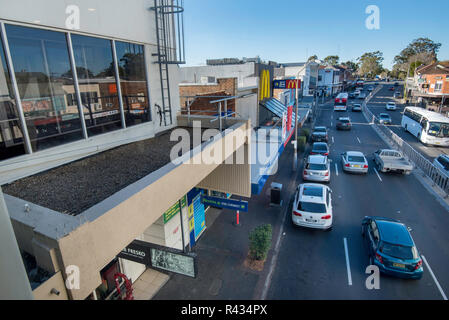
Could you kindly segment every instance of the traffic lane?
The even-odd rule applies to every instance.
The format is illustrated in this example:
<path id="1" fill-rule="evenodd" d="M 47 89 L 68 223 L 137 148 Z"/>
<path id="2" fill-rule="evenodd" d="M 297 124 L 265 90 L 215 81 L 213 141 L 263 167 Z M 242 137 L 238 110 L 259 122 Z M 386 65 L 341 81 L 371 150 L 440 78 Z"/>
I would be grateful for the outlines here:
<path id="1" fill-rule="evenodd" d="M 447 222 L 448 217 L 447 212 L 423 187 L 413 176 L 391 175 L 380 175 L 382 182 L 374 171 L 371 154 L 377 148 L 383 148 L 387 147 L 376 135 L 372 128 L 362 125 L 354 125 L 354 131 L 360 139 L 364 141 L 362 145 L 357 147 L 355 151 L 361 151 L 368 157 L 370 164 L 368 176 L 362 176 L 351 174 L 340 174 L 338 179 L 333 181 L 333 190 L 337 190 L 339 211 L 346 210 L 352 214 L 353 219 L 344 223 L 348 240 L 353 270 L 354 285 L 363 299 L 441 299 L 431 276 L 427 271 L 420 281 L 411 281 L 381 276 L 381 290 L 370 291 L 365 288 L 364 283 L 366 279 L 365 270 L 368 262 L 367 253 L 360 234 L 360 225 L 364 216 L 369 215 L 392 217 L 402 221 L 419 233 L 420 237 L 414 236 L 419 250 L 428 251 L 428 256 L 436 261 L 431 265 L 435 272 L 434 264 L 447 266 L 449 262 L 449 256 L 445 251 L 441 260 L 434 258 L 438 254 L 432 250 L 432 243 L 437 240 L 424 241 L 420 238 L 429 232 L 428 227 L 424 228 L 418 226 L 429 223 L 433 228 L 439 216 L 444 215 Z M 339 145 L 348 145 L 356 140 L 352 136 L 341 133 L 336 139 L 335 155 L 348 150 Z M 428 206 L 435 212 L 436 216 L 429 216 L 429 220 L 423 223 L 422 216 L 410 216 L 409 212 L 414 212 L 415 208 L 421 209 Z M 439 243 L 445 243 L 449 240 L 446 232 L 443 227 L 431 236 L 437 238 Z M 446 284 L 446 279 L 442 276 L 442 282 Z M 346 217 L 340 213 L 339 218 Z M 408 192 L 397 192 L 404 189 Z M 332 160 L 340 162 L 337 158 Z"/>

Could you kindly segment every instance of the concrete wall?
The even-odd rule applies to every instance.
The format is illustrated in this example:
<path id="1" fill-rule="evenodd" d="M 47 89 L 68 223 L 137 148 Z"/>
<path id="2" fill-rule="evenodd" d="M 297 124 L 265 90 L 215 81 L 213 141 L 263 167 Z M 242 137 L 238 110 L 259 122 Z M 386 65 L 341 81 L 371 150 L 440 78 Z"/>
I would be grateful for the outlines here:
<path id="1" fill-rule="evenodd" d="M 52 277 L 35 289 L 33 291 L 33 295 L 35 300 L 68 300 L 68 296 L 65 285 L 65 282 L 61 272 L 58 272 L 52 276 Z M 56 289 L 59 293 L 59 295 L 52 293 L 52 289 Z"/>

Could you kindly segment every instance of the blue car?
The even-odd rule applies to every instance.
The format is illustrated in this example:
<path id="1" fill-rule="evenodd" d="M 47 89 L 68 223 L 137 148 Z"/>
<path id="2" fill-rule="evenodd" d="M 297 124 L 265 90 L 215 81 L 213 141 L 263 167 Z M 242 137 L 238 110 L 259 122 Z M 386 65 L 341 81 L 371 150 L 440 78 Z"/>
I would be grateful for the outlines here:
<path id="1" fill-rule="evenodd" d="M 411 279 L 421 279 L 423 274 L 422 259 L 406 226 L 397 220 L 388 218 L 376 217 L 369 216 L 364 218 L 362 225 L 362 235 L 368 248 L 369 261 L 370 265 L 374 265 L 378 266 L 381 273 L 397 277 Z"/>

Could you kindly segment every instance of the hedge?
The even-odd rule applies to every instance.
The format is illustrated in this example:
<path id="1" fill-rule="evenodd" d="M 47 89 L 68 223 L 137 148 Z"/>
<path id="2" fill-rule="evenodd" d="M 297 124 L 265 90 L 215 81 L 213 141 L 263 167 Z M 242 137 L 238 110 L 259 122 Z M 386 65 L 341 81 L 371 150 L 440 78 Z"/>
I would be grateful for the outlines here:
<path id="1" fill-rule="evenodd" d="M 272 227 L 269 223 L 258 227 L 253 230 L 249 236 L 250 243 L 249 247 L 250 251 L 249 253 L 251 259 L 261 261 L 265 260 L 268 252 L 271 246 L 272 236 Z"/>

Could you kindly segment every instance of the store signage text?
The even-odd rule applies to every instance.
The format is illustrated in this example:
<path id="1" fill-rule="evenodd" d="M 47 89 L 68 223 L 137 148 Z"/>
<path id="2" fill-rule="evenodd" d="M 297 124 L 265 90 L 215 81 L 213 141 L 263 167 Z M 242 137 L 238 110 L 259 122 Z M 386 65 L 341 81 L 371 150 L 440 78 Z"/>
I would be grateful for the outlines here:
<path id="1" fill-rule="evenodd" d="M 212 206 L 214 207 L 240 211 L 244 212 L 248 212 L 248 202 L 244 201 L 229 199 L 217 197 L 202 196 L 201 200 L 203 204 Z"/>

